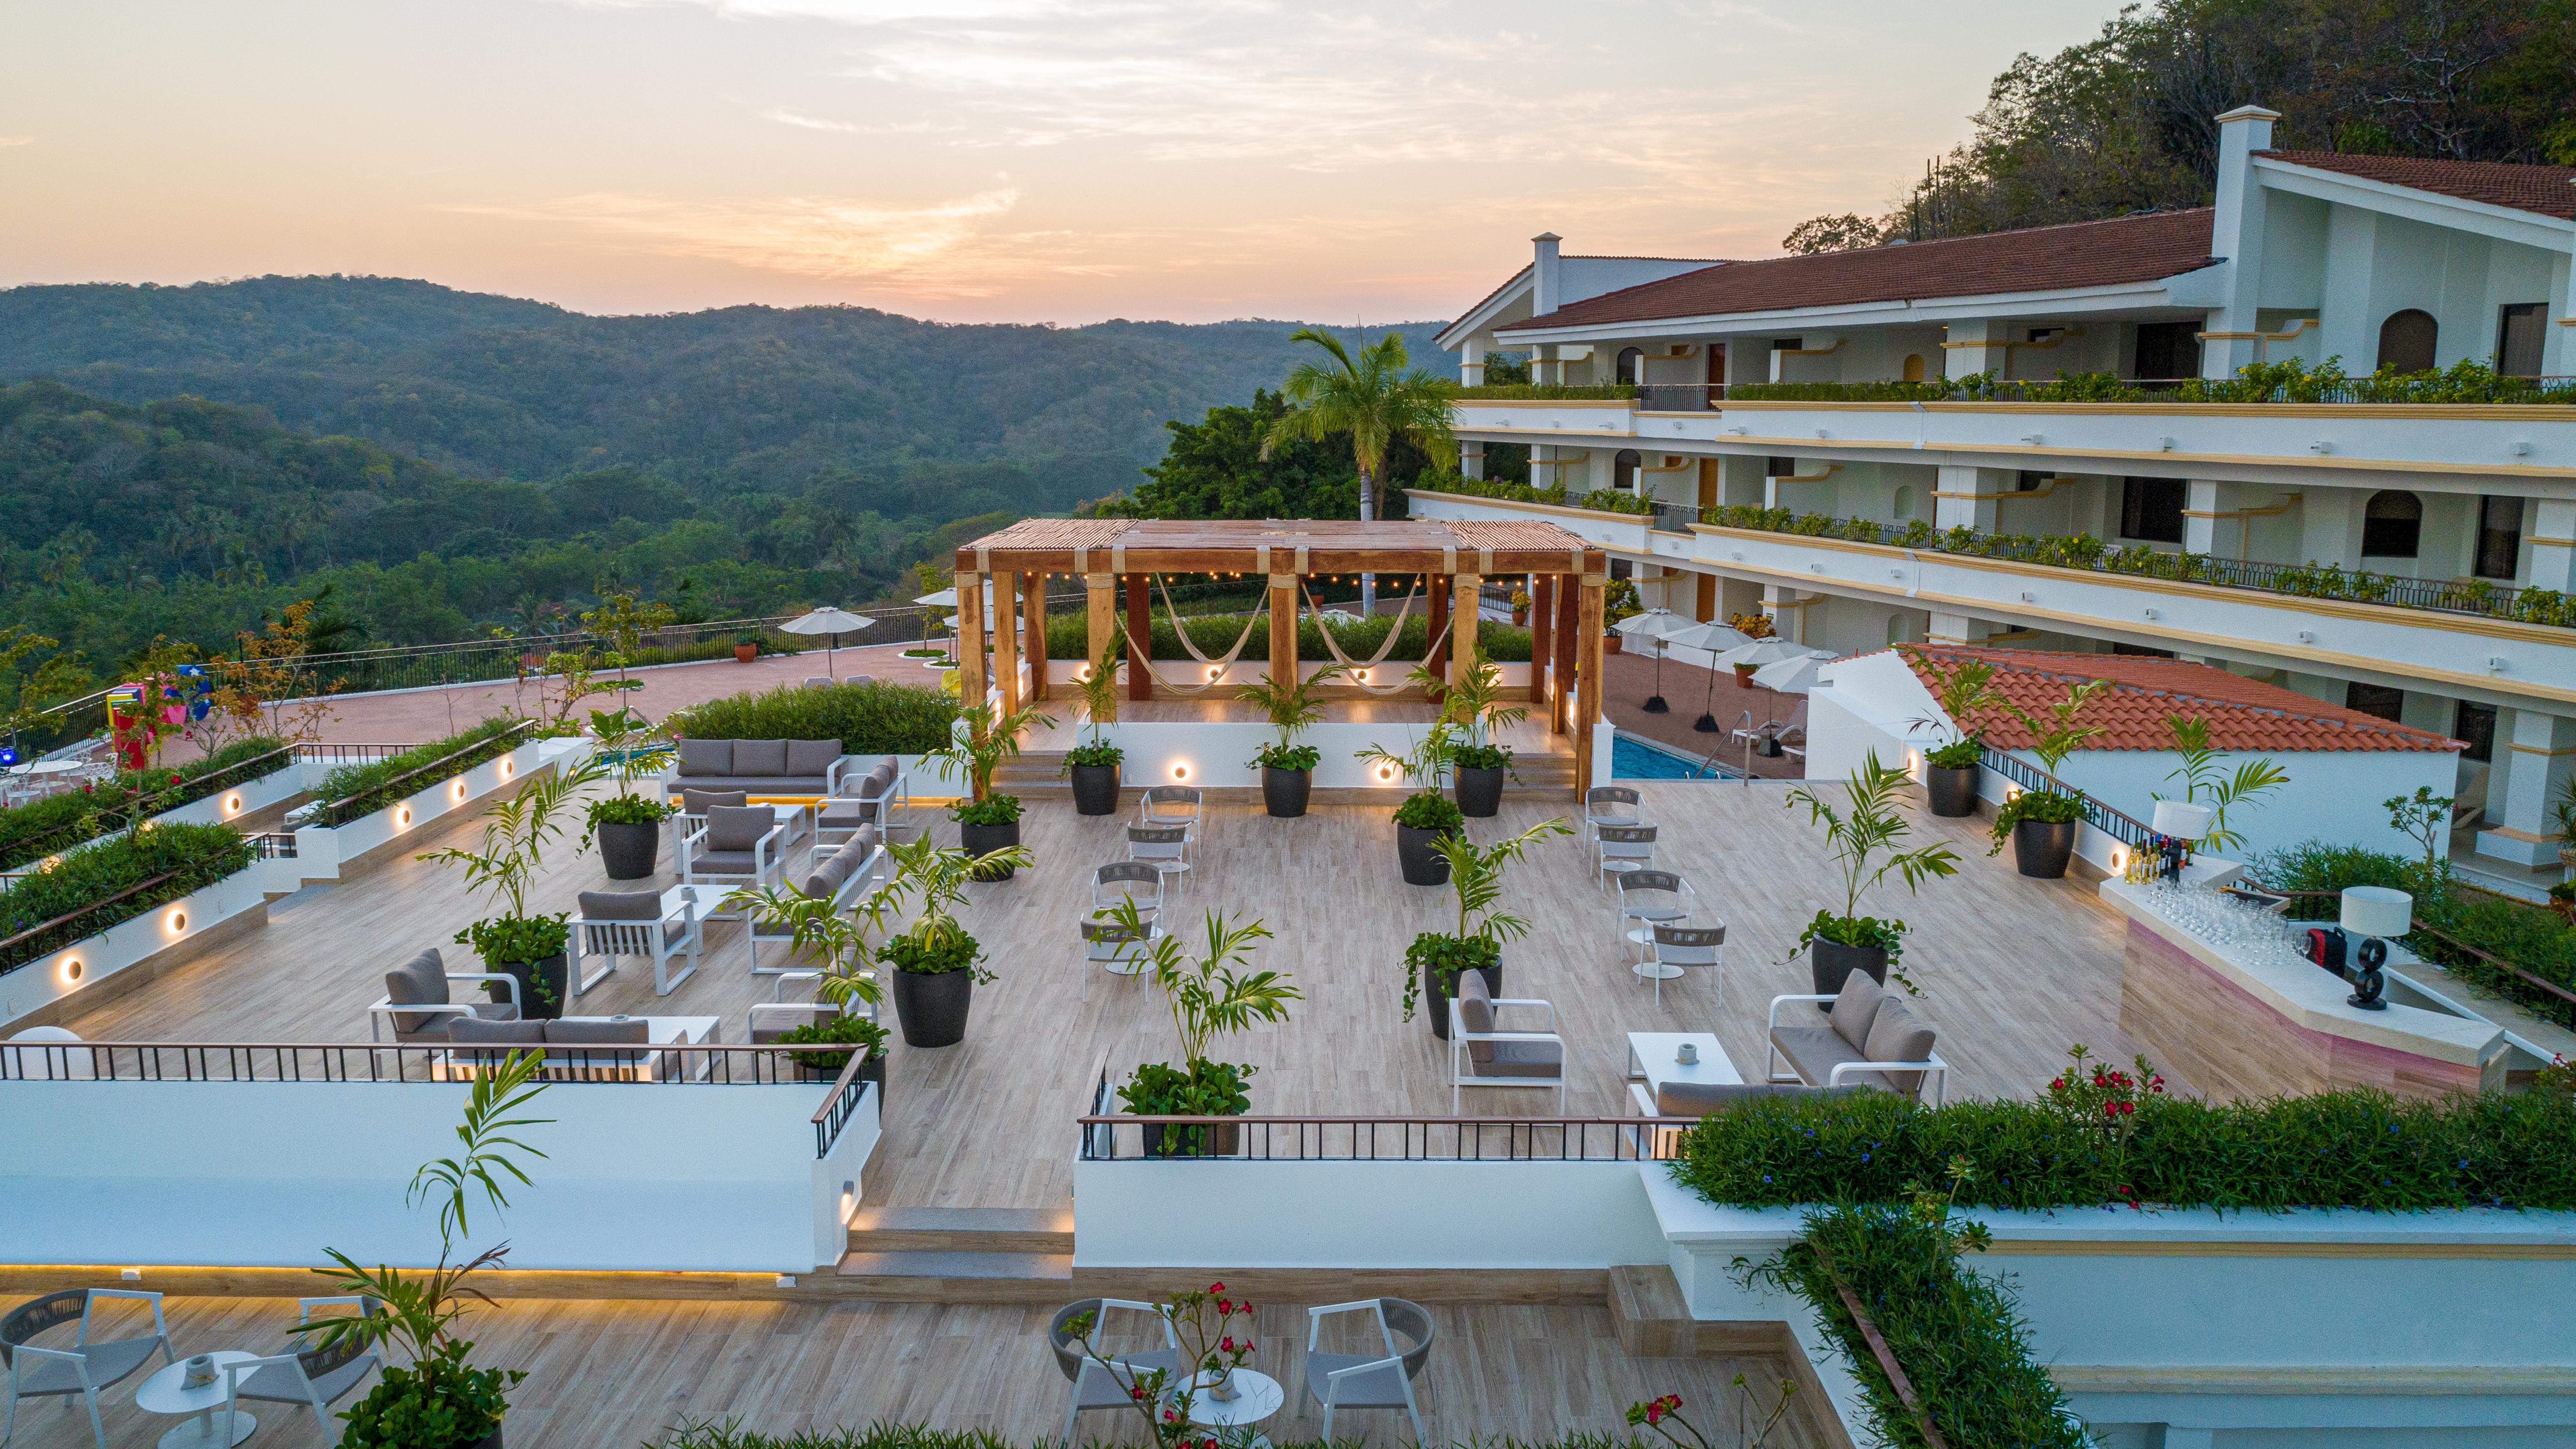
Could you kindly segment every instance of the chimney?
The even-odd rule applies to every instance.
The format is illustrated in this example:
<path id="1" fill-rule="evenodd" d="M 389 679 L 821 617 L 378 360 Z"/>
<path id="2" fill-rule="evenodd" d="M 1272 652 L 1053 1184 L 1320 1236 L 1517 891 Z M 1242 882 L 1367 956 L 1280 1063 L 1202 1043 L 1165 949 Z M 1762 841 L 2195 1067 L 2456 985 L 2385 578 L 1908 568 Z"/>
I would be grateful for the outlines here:
<path id="1" fill-rule="evenodd" d="M 1551 232 L 1544 232 L 1533 239 L 1533 314 L 1543 315 L 1555 310 L 1563 303 L 1560 281 L 1560 236 Z"/>
<path id="2" fill-rule="evenodd" d="M 2250 156 L 2272 149 L 2273 124 L 2281 114 L 2255 105 L 2244 105 L 2215 117 L 2219 130 L 2218 172 L 2215 198 L 2217 211 L 2213 251 L 2220 256 L 2237 256 L 2241 229 L 2247 213 L 2247 190 L 2251 185 Z"/>

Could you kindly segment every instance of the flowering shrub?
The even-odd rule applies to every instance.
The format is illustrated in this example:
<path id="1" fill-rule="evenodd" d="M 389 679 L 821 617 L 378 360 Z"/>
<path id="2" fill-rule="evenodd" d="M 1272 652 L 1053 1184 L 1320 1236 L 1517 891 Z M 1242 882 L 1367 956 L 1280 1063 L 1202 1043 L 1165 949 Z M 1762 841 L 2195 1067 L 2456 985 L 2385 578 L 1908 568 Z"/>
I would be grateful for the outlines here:
<path id="1" fill-rule="evenodd" d="M 1079 1314 L 1066 1322 L 1065 1331 L 1087 1360 L 1101 1364 L 1126 1391 L 1159 1449 L 1220 1449 L 1216 1436 L 1190 1418 L 1199 1394 L 1223 1392 L 1232 1372 L 1252 1355 L 1256 1343 L 1251 1331 L 1252 1304 L 1231 1297 L 1220 1280 L 1204 1290 L 1187 1291 L 1154 1306 L 1179 1346 L 1179 1361 L 1194 1371 L 1184 1376 L 1162 1368 L 1138 1369 L 1125 1359 L 1105 1353 L 1093 1341 L 1098 1325 L 1095 1314 Z"/>

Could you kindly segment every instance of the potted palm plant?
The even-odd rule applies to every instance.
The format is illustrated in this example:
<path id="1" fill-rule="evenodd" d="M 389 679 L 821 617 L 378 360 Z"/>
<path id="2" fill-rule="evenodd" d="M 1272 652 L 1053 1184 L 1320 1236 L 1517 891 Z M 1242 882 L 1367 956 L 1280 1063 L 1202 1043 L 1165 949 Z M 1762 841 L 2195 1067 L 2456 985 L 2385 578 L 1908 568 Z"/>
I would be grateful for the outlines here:
<path id="1" fill-rule="evenodd" d="M 1992 855 L 2011 843 L 2018 872 L 2028 878 L 2061 879 L 2068 869 L 2085 801 L 2080 793 L 2052 787 L 2019 790 L 1998 808 L 1992 828 Z M 2071 687 L 2068 698 L 2050 706 L 2051 719 L 2046 724 L 2015 706 L 2006 704 L 2035 737 L 2031 749 L 2054 781 L 2066 756 L 2102 732 L 2099 727 L 2081 724 L 2078 717 L 2085 704 L 2108 684 L 2095 680 Z"/>
<path id="2" fill-rule="evenodd" d="M 1261 709 L 1279 737 L 1275 742 L 1264 744 L 1250 763 L 1260 769 L 1266 813 L 1272 818 L 1299 818 L 1305 814 L 1311 794 L 1312 775 L 1321 757 L 1312 745 L 1296 745 L 1295 735 L 1322 719 L 1321 687 L 1342 672 L 1338 664 L 1325 664 L 1312 675 L 1283 682 L 1272 676 L 1241 687 L 1237 697 Z"/>
<path id="3" fill-rule="evenodd" d="M 1934 695 L 1956 738 L 1925 753 L 1924 780 L 1928 807 L 1935 816 L 1959 818 L 1975 813 L 1985 746 L 1972 725 L 1972 716 L 1981 708 L 2003 702 L 1991 683 L 1996 671 L 1992 662 L 1971 657 L 1954 660 L 1948 670 L 1935 672 L 1940 684 Z"/>
<path id="4" fill-rule="evenodd" d="M 449 847 L 416 856 L 419 861 L 461 866 L 470 890 L 484 892 L 501 913 L 459 930 L 454 940 L 473 947 L 488 970 L 517 978 L 523 1012 L 530 1018 L 557 1018 L 566 999 L 568 930 L 564 913 L 530 914 L 527 895 L 546 848 L 560 838 L 566 826 L 565 807 L 579 791 L 602 778 L 606 769 L 594 756 L 575 767 L 536 774 L 510 799 L 488 808 L 481 840 L 473 850 Z"/>
<path id="5" fill-rule="evenodd" d="M 2268 757 L 2239 762 L 2232 775 L 2219 764 L 2220 751 L 2211 746 L 2207 720 L 2200 716 L 2167 715 L 2166 722 L 2180 764 L 2165 778 L 2185 784 L 2184 802 L 2208 806 L 2211 818 L 2194 843 L 2217 851 L 2243 847 L 2246 838 L 2227 824 L 2227 810 L 2258 799 L 2290 781 L 2286 770 Z"/>
<path id="6" fill-rule="evenodd" d="M 875 961 L 892 969 L 892 994 L 904 1042 L 914 1048 L 952 1046 L 963 1039 L 974 985 L 998 979 L 983 966 L 981 945 L 953 915 L 970 881 L 987 878 L 980 872 L 998 865 L 1005 873 L 1033 862 L 1026 848 L 1013 843 L 978 858 L 965 850 L 938 847 L 927 838 L 886 846 L 899 871 L 888 888 L 888 908 L 908 900 L 917 906 L 916 918 L 907 930 L 890 936 L 875 951 Z"/>
<path id="7" fill-rule="evenodd" d="M 1403 755 L 1392 754 L 1372 742 L 1354 756 L 1408 780 L 1416 789 L 1394 811 L 1399 862 L 1403 879 L 1409 884 L 1431 886 L 1448 882 L 1450 865 L 1434 848 L 1435 842 L 1460 830 L 1464 819 L 1457 805 L 1442 793 L 1454 744 L 1450 725 L 1445 719 L 1434 722 L 1414 748 Z"/>
<path id="8" fill-rule="evenodd" d="M 1521 916 L 1493 910 L 1500 897 L 1504 870 L 1543 837 L 1573 833 L 1562 817 L 1545 821 L 1490 846 L 1478 847 L 1462 834 L 1441 835 L 1430 847 L 1441 859 L 1458 904 L 1457 929 L 1452 933 L 1420 933 L 1406 949 L 1403 994 L 1404 1020 L 1413 1020 L 1421 996 L 1427 991 L 1431 1001 L 1431 1027 L 1436 1038 L 1450 1037 L 1450 1005 L 1460 973 L 1471 968 L 1482 973 L 1490 994 L 1501 995 L 1501 945 L 1528 933 L 1529 923 Z"/>
<path id="9" fill-rule="evenodd" d="M 1146 1116 L 1237 1116 L 1249 1111 L 1248 1080 L 1256 1069 L 1250 1065 L 1212 1061 L 1207 1054 L 1210 1038 L 1245 1030 L 1254 1024 L 1287 1022 L 1287 1003 L 1303 998 L 1286 973 L 1240 970 L 1251 965 L 1251 944 L 1273 935 L 1259 919 L 1240 924 L 1213 910 L 1206 914 L 1204 948 L 1191 954 L 1173 934 L 1155 937 L 1145 963 L 1170 1012 L 1184 1064 L 1143 1063 L 1117 1091 L 1126 1111 Z M 1186 1128 L 1168 1134 L 1160 1123 L 1142 1127 L 1146 1156 L 1230 1156 L 1239 1149 L 1239 1128 Z M 1116 925 L 1130 940 L 1145 940 L 1151 933 L 1134 899 L 1094 913 L 1094 919 Z"/>
<path id="10" fill-rule="evenodd" d="M 893 883 L 875 888 L 845 909 L 836 907 L 830 895 L 813 895 L 795 886 L 739 887 L 726 896 L 723 905 L 769 927 L 786 926 L 793 955 L 816 973 L 817 998 L 842 1008 L 837 1016 L 821 1018 L 780 1035 L 778 1044 L 844 1044 L 864 1047 L 869 1054 L 857 1076 L 877 1084 L 881 1106 L 885 1100 L 884 1030 L 877 1024 L 848 1010 L 853 1001 L 875 1006 L 885 1001 L 885 989 L 870 964 L 874 957 L 869 938 L 885 936 L 887 916 L 899 899 Z M 835 1080 L 848 1061 L 848 1050 L 794 1053 L 800 1079 Z"/>
<path id="11" fill-rule="evenodd" d="M 588 712 L 599 751 L 610 760 L 618 792 L 586 806 L 586 839 L 596 837 L 607 876 L 614 881 L 646 879 L 656 875 L 663 823 L 676 811 L 674 806 L 635 793 L 634 781 L 659 772 L 674 750 L 660 730 L 647 724 L 638 712 L 623 706 L 613 711 Z"/>
<path id="12" fill-rule="evenodd" d="M 1813 823 L 1824 823 L 1830 856 L 1840 872 L 1845 904 L 1841 913 L 1820 909 L 1798 939 L 1797 948 L 1809 951 L 1814 992 L 1829 995 L 1838 993 L 1849 974 L 1857 968 L 1884 985 L 1891 976 L 1911 994 L 1920 990 L 1900 966 L 1906 925 L 1901 919 L 1859 915 L 1859 896 L 1893 872 L 1899 875 L 1911 894 L 1924 879 L 1955 874 L 1957 857 L 1946 841 L 1905 850 L 1900 847 L 1912 829 L 1896 802 L 1911 783 L 1904 771 L 1884 765 L 1873 750 L 1847 780 L 1847 798 L 1839 806 L 1812 783 L 1792 789 L 1785 803 L 1790 808 L 1806 805 Z"/>
<path id="13" fill-rule="evenodd" d="M 1501 698 L 1501 671 L 1479 646 L 1455 683 L 1447 684 L 1427 669 L 1417 668 L 1412 676 L 1432 689 L 1442 689 L 1443 716 L 1465 736 L 1450 752 L 1458 810 L 1465 817 L 1488 818 L 1497 815 L 1506 778 L 1511 774 L 1512 750 L 1493 742 L 1494 729 L 1521 723 L 1530 715 L 1527 706 L 1505 704 Z"/>
<path id="14" fill-rule="evenodd" d="M 1053 727 L 1055 720 L 1028 706 L 1005 716 L 991 701 L 961 709 L 947 746 L 925 755 L 925 762 L 937 764 L 942 779 L 961 772 L 970 785 L 970 797 L 952 806 L 952 817 L 959 823 L 961 847 L 980 862 L 978 880 L 1008 880 L 1015 874 L 1016 865 L 1001 862 L 1002 853 L 1018 848 L 1021 802 L 1016 796 L 992 792 L 992 774 L 1003 762 L 1020 757 L 1020 734 L 1033 726 Z"/>
<path id="15" fill-rule="evenodd" d="M 1103 725 L 1116 719 L 1117 675 L 1124 646 L 1123 634 L 1114 638 L 1076 683 L 1089 731 L 1089 738 L 1065 753 L 1064 768 L 1071 781 L 1078 815 L 1105 816 L 1118 812 L 1124 749 L 1102 738 Z"/>

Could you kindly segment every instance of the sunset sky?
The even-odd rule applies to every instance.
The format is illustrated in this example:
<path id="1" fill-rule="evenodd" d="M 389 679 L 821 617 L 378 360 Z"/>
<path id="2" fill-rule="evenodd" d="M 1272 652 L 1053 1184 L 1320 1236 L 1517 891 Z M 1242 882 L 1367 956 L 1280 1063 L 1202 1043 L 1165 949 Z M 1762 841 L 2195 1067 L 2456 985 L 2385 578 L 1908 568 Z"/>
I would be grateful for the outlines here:
<path id="1" fill-rule="evenodd" d="M 1527 258 L 1529 235 L 1552 228 L 1573 252 L 1769 256 L 1793 222 L 1826 210 L 1882 211 L 1928 158 L 1964 138 L 1990 78 L 2020 50 L 2047 52 L 2095 34 L 2118 0 L 1991 0 L 1965 7 L 1908 0 L 1451 0 L 1310 6 L 1249 0 L 179 0 L 11 5 L 0 18 L 0 282 L 185 281 L 276 272 L 410 275 L 597 312 L 678 311 L 735 303 L 849 302 L 952 321 L 1266 317 L 1377 322 L 1453 315 Z"/>

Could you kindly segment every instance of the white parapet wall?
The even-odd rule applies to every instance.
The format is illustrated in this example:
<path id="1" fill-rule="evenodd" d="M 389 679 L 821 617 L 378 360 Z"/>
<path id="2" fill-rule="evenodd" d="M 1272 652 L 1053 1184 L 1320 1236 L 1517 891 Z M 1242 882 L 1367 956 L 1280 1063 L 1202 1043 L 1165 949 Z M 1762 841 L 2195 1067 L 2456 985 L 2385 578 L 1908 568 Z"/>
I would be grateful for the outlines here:
<path id="1" fill-rule="evenodd" d="M 435 1208 L 406 1209 L 406 1187 L 421 1162 L 451 1154 L 469 1085 L 427 1081 L 237 1082 L 0 1080 L 0 1117 L 13 1147 L 0 1171 L 0 1200 L 11 1205 L 0 1261 L 16 1265 L 321 1266 L 327 1246 L 363 1262 L 428 1267 L 437 1257 Z M 522 1159 L 534 1182 L 510 1187 L 506 1216 L 473 1199 L 471 1253 L 507 1241 L 511 1269 L 804 1273 L 837 1260 L 846 1247 L 844 1223 L 879 1127 L 873 1087 L 820 1160 L 812 1116 L 830 1088 L 817 1084 L 723 1085 L 644 1083 L 549 1085 L 523 1115 L 547 1120 L 512 1134 L 547 1156 Z"/>
<path id="2" fill-rule="evenodd" d="M 289 758 L 282 767 L 262 776 L 156 816 L 157 820 L 185 823 L 229 823 L 294 798 L 312 787 L 308 777 L 311 765 Z"/>
<path id="3" fill-rule="evenodd" d="M 243 870 L 0 976 L 0 1029 L 83 991 L 98 991 L 120 973 L 201 940 L 205 936 L 255 913 L 263 922 L 269 897 L 294 891 L 302 882 L 294 859 L 256 859 Z"/>
<path id="4" fill-rule="evenodd" d="M 1261 746 L 1277 742 L 1277 730 L 1260 722 L 1158 722 L 1118 723 L 1104 728 L 1104 737 L 1127 752 L 1122 777 L 1128 787 L 1183 784 L 1205 788 L 1258 788 L 1261 771 L 1250 763 Z M 1401 757 L 1420 743 L 1429 723 L 1327 723 L 1307 727 L 1296 742 L 1316 748 L 1320 756 L 1311 784 L 1318 789 L 1374 789 L 1392 792 L 1391 798 L 1413 790 L 1397 769 L 1359 759 L 1359 753 L 1373 745 Z"/>
<path id="5" fill-rule="evenodd" d="M 595 742 L 581 738 L 529 740 L 508 752 L 337 827 L 306 825 L 296 829 L 298 867 L 304 880 L 338 879 L 347 871 L 382 858 L 386 848 L 444 818 L 470 811 L 490 798 L 517 787 L 535 771 L 566 766 L 591 752 Z"/>

